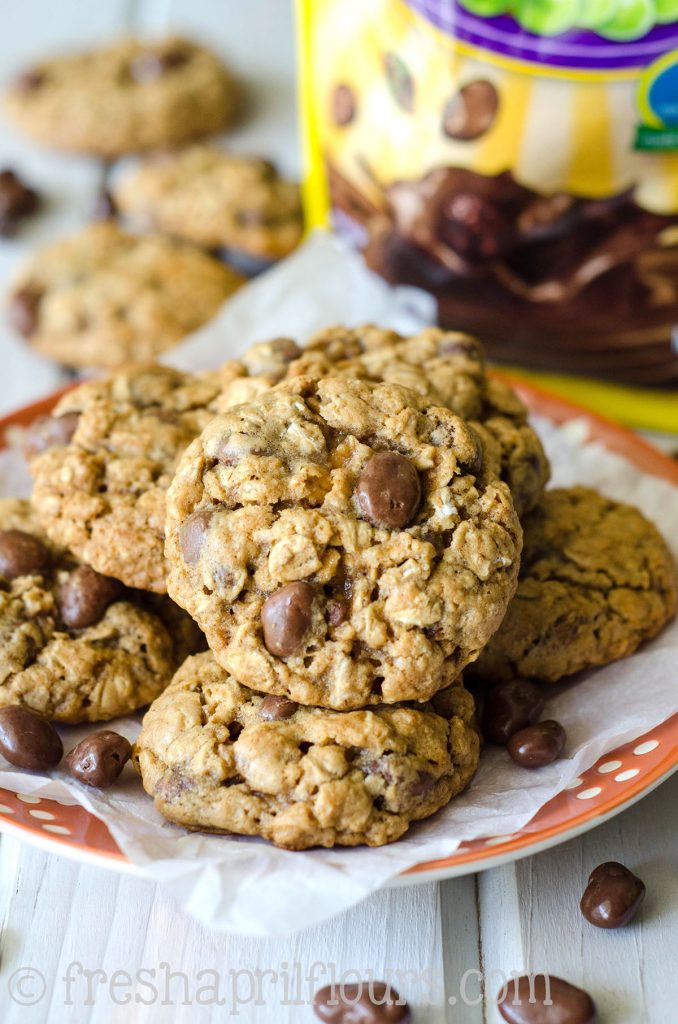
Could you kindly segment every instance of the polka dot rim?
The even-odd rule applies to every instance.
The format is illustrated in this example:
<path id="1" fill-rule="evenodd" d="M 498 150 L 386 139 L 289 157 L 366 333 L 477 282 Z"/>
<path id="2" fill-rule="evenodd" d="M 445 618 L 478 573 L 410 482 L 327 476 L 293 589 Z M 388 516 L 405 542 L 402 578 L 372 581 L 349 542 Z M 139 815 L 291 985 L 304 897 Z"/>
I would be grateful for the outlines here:
<path id="1" fill-rule="evenodd" d="M 633 754 L 639 756 L 647 754 L 653 751 L 659 747 L 659 740 L 649 740 L 639 745 L 633 749 Z"/>
<path id="2" fill-rule="evenodd" d="M 577 799 L 582 800 L 588 800 L 593 799 L 598 796 L 603 792 L 602 788 L 595 786 L 582 791 L 577 794 Z"/>
<path id="3" fill-rule="evenodd" d="M 636 777 L 640 773 L 640 769 L 636 768 L 632 768 L 624 771 L 614 776 L 616 782 L 624 782 Z"/>
<path id="4" fill-rule="evenodd" d="M 622 767 L 622 761 L 617 760 L 613 760 L 605 763 L 601 765 L 597 769 L 599 773 L 606 774 L 610 773 L 617 770 Z"/>

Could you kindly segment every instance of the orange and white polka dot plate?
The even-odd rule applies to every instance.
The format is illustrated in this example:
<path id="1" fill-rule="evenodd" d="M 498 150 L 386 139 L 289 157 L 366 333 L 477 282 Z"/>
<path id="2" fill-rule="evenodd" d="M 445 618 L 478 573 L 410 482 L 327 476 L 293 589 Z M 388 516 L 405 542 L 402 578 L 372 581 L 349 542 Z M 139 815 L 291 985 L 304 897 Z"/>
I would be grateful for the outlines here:
<path id="1" fill-rule="evenodd" d="M 542 808 L 524 828 L 517 833 L 476 840 L 462 844 L 454 854 L 446 858 L 416 865 L 397 880 L 404 884 L 470 873 L 535 853 L 581 834 L 631 806 L 678 770 L 678 714 L 647 733 L 605 755 Z M 122 853 L 103 822 L 75 803 L 24 795 L 0 788 L 0 832 L 13 834 L 53 852 L 121 871 L 137 870 Z M 627 430 L 569 402 L 520 381 L 508 379 L 532 411 L 561 424 L 574 417 L 587 423 L 591 438 L 622 455 L 645 471 L 678 484 L 678 464 Z M 38 416 L 48 414 L 59 396 L 55 394 L 0 421 L 0 447 L 6 444 L 8 431 L 17 426 L 26 426 Z"/>

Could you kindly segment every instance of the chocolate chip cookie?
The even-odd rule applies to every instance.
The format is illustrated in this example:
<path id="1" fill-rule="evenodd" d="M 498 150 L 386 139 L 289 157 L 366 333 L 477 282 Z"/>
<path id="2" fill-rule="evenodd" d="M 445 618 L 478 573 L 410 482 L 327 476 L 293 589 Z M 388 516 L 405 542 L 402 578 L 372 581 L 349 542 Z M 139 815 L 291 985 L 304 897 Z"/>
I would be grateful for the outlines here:
<path id="1" fill-rule="evenodd" d="M 126 363 L 151 359 L 212 318 L 225 300 L 244 280 L 220 262 L 197 249 L 159 236 L 144 236 L 127 233 L 110 220 L 94 224 L 68 238 L 40 250 L 20 272 L 9 299 L 8 316 L 11 325 L 39 353 L 74 368 L 117 367 Z"/>
<path id="2" fill-rule="evenodd" d="M 201 646 L 193 623 L 165 597 L 162 604 L 147 601 L 146 595 L 135 592 L 77 562 L 70 554 L 50 543 L 38 525 L 28 502 L 17 499 L 0 500 L 0 706 L 22 704 L 53 720 L 68 723 L 105 720 L 131 712 L 153 700 L 169 682 L 180 659 Z"/>
<path id="3" fill-rule="evenodd" d="M 548 491 L 537 509 L 524 519 L 524 548 L 518 589 L 503 623 L 473 667 L 472 672 L 494 682 L 523 675 L 551 683 L 582 670 L 600 666 L 633 653 L 642 642 L 656 635 L 676 612 L 676 565 L 660 533 L 637 509 L 610 500 L 584 487 Z"/>
<path id="4" fill-rule="evenodd" d="M 549 465 L 539 438 L 528 422 L 527 410 L 515 393 L 506 385 L 487 376 L 482 348 L 476 340 L 466 334 L 430 328 L 413 337 L 403 337 L 392 331 L 369 325 L 356 329 L 333 327 L 316 334 L 302 351 L 291 339 L 279 339 L 253 348 L 244 358 L 226 365 L 223 405 L 247 400 L 286 376 L 310 373 L 326 376 L 335 375 L 394 383 L 409 387 L 434 404 L 446 407 L 468 421 L 481 437 L 485 448 L 486 470 L 509 483 L 518 515 L 523 515 L 538 503 L 549 476 Z"/>
<path id="5" fill-rule="evenodd" d="M 458 685 L 446 691 L 444 712 L 438 714 L 431 705 L 386 707 L 346 712 L 304 707 L 284 698 L 258 693 L 239 685 L 215 660 L 210 652 L 188 660 L 146 714 L 132 757 L 146 789 L 165 818 L 192 829 L 262 836 L 280 846 L 297 850 L 315 846 L 360 845 L 378 846 L 398 839 L 413 822 L 431 815 L 466 787 L 477 768 L 479 752 L 472 697 Z"/>
<path id="6" fill-rule="evenodd" d="M 161 231 L 205 247 L 234 249 L 263 260 L 275 260 L 288 254 L 299 242 L 303 230 L 299 186 L 281 178 L 272 164 L 267 160 L 233 155 L 205 145 L 196 145 L 179 152 L 151 158 L 135 171 L 121 179 L 114 193 L 116 202 L 121 211 L 139 218 Z"/>
<path id="7" fill-rule="evenodd" d="M 516 584 L 522 535 L 507 485 L 495 480 L 480 484 L 482 451 L 476 436 L 460 418 L 397 385 L 333 378 L 298 377 L 214 419 L 184 454 L 168 494 L 167 544 L 169 594 L 197 620 L 219 662 L 242 684 L 303 703 L 341 709 L 406 700 L 423 701 L 450 683 L 478 653 L 499 625 Z"/>
<path id="8" fill-rule="evenodd" d="M 34 482 L 33 503 L 37 514 L 53 541 L 69 549 L 97 571 L 120 580 L 127 585 L 160 593 L 165 592 L 166 568 L 163 550 L 166 491 L 182 452 L 212 418 L 211 404 L 219 394 L 219 380 L 211 374 L 192 376 L 162 366 L 139 366 L 97 381 L 86 383 L 64 395 L 51 416 L 36 422 L 27 434 L 25 448 Z"/>
<path id="9" fill-rule="evenodd" d="M 96 50 L 47 59 L 21 73 L 5 95 L 5 110 L 14 122 L 24 131 L 39 142 L 52 147 L 112 158 L 126 153 L 173 145 L 223 130 L 231 123 L 238 105 L 238 89 L 229 71 L 212 52 L 183 38 L 173 37 L 153 43 L 128 37 Z"/>

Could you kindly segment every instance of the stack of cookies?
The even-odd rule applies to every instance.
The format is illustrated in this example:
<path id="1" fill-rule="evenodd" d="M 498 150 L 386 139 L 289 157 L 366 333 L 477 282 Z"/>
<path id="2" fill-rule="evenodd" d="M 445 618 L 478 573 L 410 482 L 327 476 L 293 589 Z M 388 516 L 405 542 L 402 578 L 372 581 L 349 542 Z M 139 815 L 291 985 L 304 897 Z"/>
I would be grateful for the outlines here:
<path id="1" fill-rule="evenodd" d="M 299 186 L 282 178 L 268 159 L 232 155 L 202 138 L 230 128 L 242 109 L 241 88 L 225 65 L 208 49 L 183 38 L 173 37 L 152 44 L 129 37 L 93 51 L 49 58 L 21 73 L 5 94 L 5 111 L 15 124 L 38 142 L 69 152 L 86 153 L 107 161 L 101 171 L 109 186 L 93 212 L 98 221 L 37 252 L 17 274 L 8 302 L 8 322 L 37 352 L 71 369 L 114 368 L 155 357 L 212 318 L 248 275 L 289 253 L 298 244 L 303 230 Z M 38 209 L 38 197 L 11 171 L 0 175 L 0 208 L 13 214 L 12 223 Z M 145 154 L 139 166 L 120 174 L 109 163 L 132 152 Z"/>
<path id="2" fill-rule="evenodd" d="M 464 670 L 499 688 L 523 677 L 549 682 L 625 655 L 662 628 L 676 608 L 675 566 L 661 537 L 640 513 L 582 488 L 544 493 L 549 465 L 520 400 L 507 386 L 488 377 L 479 344 L 466 335 L 431 328 L 410 339 L 370 326 L 359 329 L 329 328 L 301 349 L 289 338 L 273 339 L 211 373 L 195 376 L 148 364 L 69 391 L 49 418 L 33 425 L 26 446 L 35 483 L 32 505 L 6 503 L 0 554 L 8 604 L 1 617 L 11 653 L 0 689 L 0 704 L 22 704 L 58 721 L 97 720 L 152 701 L 132 758 L 160 813 L 187 828 L 261 836 L 289 849 L 390 842 L 450 801 L 470 783 L 478 764 L 480 739 L 474 700 L 461 681 Z M 89 668 L 92 648 L 126 668 L 175 643 L 148 686 L 143 675 L 135 692 Z M 169 678 L 187 644 L 200 644 L 188 625 L 204 634 L 209 649 L 188 657 Z"/>

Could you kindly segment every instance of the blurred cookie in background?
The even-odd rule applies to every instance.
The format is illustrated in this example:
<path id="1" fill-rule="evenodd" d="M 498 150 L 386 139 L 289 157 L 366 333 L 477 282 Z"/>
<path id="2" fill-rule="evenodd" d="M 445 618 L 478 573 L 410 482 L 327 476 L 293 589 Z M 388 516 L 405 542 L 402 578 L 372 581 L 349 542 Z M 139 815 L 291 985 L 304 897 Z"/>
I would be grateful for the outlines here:
<path id="1" fill-rule="evenodd" d="M 121 212 L 138 219 L 145 225 L 209 249 L 225 250 L 228 257 L 235 253 L 266 265 L 285 256 L 299 244 L 303 227 L 299 185 L 281 177 L 275 166 L 267 159 L 229 154 L 209 145 L 194 145 L 182 151 L 153 156 L 122 178 L 114 190 L 114 199 Z"/>
<path id="2" fill-rule="evenodd" d="M 151 43 L 128 37 L 107 46 L 74 54 L 50 57 L 25 70 L 11 85 L 5 95 L 5 111 L 18 127 L 37 141 L 51 147 L 111 158 L 130 153 L 176 144 L 224 130 L 232 123 L 240 105 L 239 89 L 230 72 L 214 53 L 182 37 L 172 37 Z"/>
<path id="3" fill-rule="evenodd" d="M 243 283 L 243 278 L 219 261 L 193 247 L 158 236 L 144 236 L 126 232 L 111 220 L 96 223 L 37 252 L 16 278 L 8 305 L 9 322 L 37 352 L 75 369 L 114 368 L 124 364 L 152 359 L 212 318 L 226 298 Z"/>

